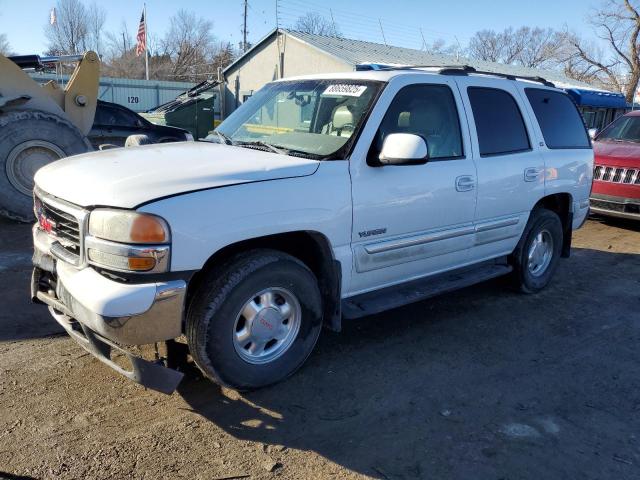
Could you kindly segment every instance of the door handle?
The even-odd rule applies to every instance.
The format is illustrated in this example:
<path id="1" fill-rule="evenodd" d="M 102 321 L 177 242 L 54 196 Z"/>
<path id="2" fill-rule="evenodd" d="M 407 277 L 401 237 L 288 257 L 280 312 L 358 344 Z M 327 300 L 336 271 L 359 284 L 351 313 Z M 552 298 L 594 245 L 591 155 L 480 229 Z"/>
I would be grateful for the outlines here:
<path id="1" fill-rule="evenodd" d="M 539 178 L 543 171 L 544 170 L 539 168 L 533 167 L 529 167 L 524 170 L 524 181 L 527 182 L 533 182 L 537 180 Z"/>
<path id="2" fill-rule="evenodd" d="M 460 192 L 464 192 L 473 190 L 475 186 L 475 180 L 472 176 L 468 175 L 464 175 L 456 178 L 455 187 L 456 185 L 456 191 Z"/>

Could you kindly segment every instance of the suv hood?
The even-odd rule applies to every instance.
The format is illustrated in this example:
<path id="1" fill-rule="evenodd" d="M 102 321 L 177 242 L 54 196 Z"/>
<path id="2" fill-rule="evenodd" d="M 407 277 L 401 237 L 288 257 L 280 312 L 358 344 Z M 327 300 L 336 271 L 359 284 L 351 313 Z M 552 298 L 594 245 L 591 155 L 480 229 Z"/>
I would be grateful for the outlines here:
<path id="1" fill-rule="evenodd" d="M 623 167 L 640 167 L 640 144 L 631 142 L 597 141 L 593 144 L 596 165 L 603 165 Z"/>
<path id="2" fill-rule="evenodd" d="M 35 185 L 45 192 L 80 206 L 108 206 L 126 208 L 133 208 L 139 205 L 159 198 L 197 190 L 246 183 L 312 175 L 320 165 L 318 161 L 288 156 L 246 148 L 203 142 L 182 142 L 166 144 L 113 149 L 70 157 L 52 163 L 38 170 L 35 176 Z"/>

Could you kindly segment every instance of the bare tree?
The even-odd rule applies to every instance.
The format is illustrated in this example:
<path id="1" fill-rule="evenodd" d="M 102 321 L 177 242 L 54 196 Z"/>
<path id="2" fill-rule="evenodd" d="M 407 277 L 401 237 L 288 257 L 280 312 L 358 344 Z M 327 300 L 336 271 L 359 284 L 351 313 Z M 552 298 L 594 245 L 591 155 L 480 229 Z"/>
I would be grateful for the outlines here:
<path id="1" fill-rule="evenodd" d="M 503 48 L 502 41 L 499 34 L 492 30 L 485 29 L 476 32 L 469 42 L 468 51 L 470 57 L 480 60 L 494 62 L 500 62 L 503 58 Z"/>
<path id="2" fill-rule="evenodd" d="M 602 82 L 623 93 L 628 102 L 632 102 L 640 80 L 640 53 L 639 49 L 640 31 L 640 11 L 636 2 L 628 0 L 605 0 L 598 9 L 594 11 L 590 18 L 590 22 L 599 38 L 603 40 L 608 50 L 604 52 L 575 34 L 567 33 L 566 40 L 571 51 L 567 60 L 571 59 L 573 69 L 577 68 L 581 71 L 586 71 Z"/>
<path id="3" fill-rule="evenodd" d="M 11 48 L 6 36 L 6 34 L 2 33 L 4 34 L 0 34 L 0 54 L 7 56 L 11 54 Z"/>
<path id="4" fill-rule="evenodd" d="M 92 50 L 96 51 L 99 55 L 103 55 L 103 30 L 107 15 L 105 8 L 95 2 L 93 2 L 88 11 L 87 20 L 87 47 Z"/>
<path id="5" fill-rule="evenodd" d="M 107 32 L 105 35 L 105 44 L 103 58 L 103 63 L 101 69 L 104 75 L 114 77 L 135 78 L 144 79 L 144 60 L 137 56 L 135 50 L 136 43 L 129 30 L 125 21 L 123 21 L 119 29 L 114 32 Z M 150 78 L 157 78 L 152 75 L 152 65 L 150 62 Z"/>
<path id="6" fill-rule="evenodd" d="M 448 44 L 444 39 L 439 38 L 430 43 L 424 43 L 422 49 L 430 53 L 445 55 L 454 56 L 461 54 L 457 45 Z"/>
<path id="7" fill-rule="evenodd" d="M 293 27 L 293 29 L 300 32 L 318 35 L 328 36 L 341 37 L 342 35 L 339 29 L 333 21 L 328 19 L 317 12 L 308 12 L 303 16 L 299 17 Z"/>
<path id="8" fill-rule="evenodd" d="M 521 41 L 521 46 L 515 62 L 525 67 L 538 68 L 552 67 L 556 65 L 561 54 L 564 44 L 564 37 L 562 33 L 549 28 L 535 28 L 523 27 L 518 30 Z"/>
<path id="9" fill-rule="evenodd" d="M 212 22 L 204 19 L 191 12 L 181 9 L 170 19 L 171 27 L 161 42 L 162 48 L 162 55 L 171 59 L 170 71 L 163 73 L 175 80 L 190 80 L 195 81 L 204 73 L 211 68 L 210 61 L 215 52 L 215 43 L 212 31 Z"/>
<path id="10" fill-rule="evenodd" d="M 471 57 L 481 60 L 509 64 L 514 64 L 532 68 L 556 65 L 559 53 L 563 46 L 563 34 L 550 29 L 523 27 L 516 29 L 510 27 L 499 33 L 492 30 L 482 30 L 476 33 L 469 42 L 468 52 Z"/>
<path id="11" fill-rule="evenodd" d="M 53 25 L 47 24 L 45 28 L 45 34 L 49 42 L 48 49 L 48 53 L 53 54 L 77 54 L 82 53 L 87 49 L 88 32 L 89 28 L 87 18 L 88 17 L 86 8 L 80 0 L 58 0 L 56 4 L 56 21 Z"/>

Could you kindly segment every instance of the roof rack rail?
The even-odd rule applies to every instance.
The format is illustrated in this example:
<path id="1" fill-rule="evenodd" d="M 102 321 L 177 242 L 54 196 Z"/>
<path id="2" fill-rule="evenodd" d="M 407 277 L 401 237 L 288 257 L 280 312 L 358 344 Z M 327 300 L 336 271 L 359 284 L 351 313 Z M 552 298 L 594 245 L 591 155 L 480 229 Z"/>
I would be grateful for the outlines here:
<path id="1" fill-rule="evenodd" d="M 530 76 L 504 73 L 478 70 L 476 70 L 473 73 L 485 75 L 489 75 L 496 76 L 507 79 L 512 80 L 523 80 L 540 83 L 546 86 L 555 87 L 553 83 L 540 76 Z"/>
<path id="2" fill-rule="evenodd" d="M 358 67 L 371 67 L 367 69 L 384 71 L 403 70 L 430 68 L 438 69 L 437 72 L 444 75 L 462 75 L 475 74 L 495 76 L 511 80 L 523 80 L 540 83 L 546 86 L 555 87 L 553 83 L 540 76 L 530 76 L 479 70 L 467 64 L 439 65 L 399 65 L 363 64 Z"/>

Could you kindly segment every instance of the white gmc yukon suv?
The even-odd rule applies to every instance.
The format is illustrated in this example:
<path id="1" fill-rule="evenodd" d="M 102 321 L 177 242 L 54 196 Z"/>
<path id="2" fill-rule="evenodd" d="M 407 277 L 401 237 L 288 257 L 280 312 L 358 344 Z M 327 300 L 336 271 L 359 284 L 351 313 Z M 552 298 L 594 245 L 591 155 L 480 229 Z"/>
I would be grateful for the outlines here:
<path id="1" fill-rule="evenodd" d="M 266 85 L 238 109 L 205 141 L 135 147 L 84 154 L 52 163 L 36 172 L 35 202 L 33 299 L 49 306 L 50 313 L 82 346 L 124 375 L 148 387 L 168 393 L 175 389 L 183 374 L 158 361 L 134 355 L 127 346 L 186 340 L 191 357 L 210 380 L 239 389 L 252 389 L 280 381 L 298 369 L 313 350 L 323 325 L 339 331 L 342 318 L 366 316 L 507 273 L 523 292 L 534 293 L 548 285 L 562 256 L 569 256 L 572 232 L 587 218 L 594 156 L 581 116 L 567 94 L 542 79 L 505 77 L 464 67 L 416 68 L 409 67 L 284 79 Z M 124 368 L 114 361 L 115 352 L 126 353 L 132 368 Z"/>

